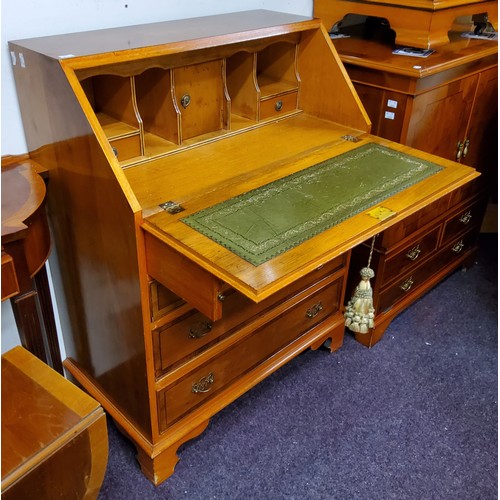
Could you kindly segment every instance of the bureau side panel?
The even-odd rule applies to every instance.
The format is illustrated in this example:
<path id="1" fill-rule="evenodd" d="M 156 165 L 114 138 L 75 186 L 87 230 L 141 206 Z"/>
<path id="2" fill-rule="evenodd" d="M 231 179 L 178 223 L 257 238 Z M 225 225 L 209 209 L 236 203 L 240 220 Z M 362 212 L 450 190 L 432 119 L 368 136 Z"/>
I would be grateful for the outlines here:
<path id="1" fill-rule="evenodd" d="M 59 303 L 66 303 L 69 325 L 63 324 L 63 334 L 67 353 L 90 378 L 93 384 L 146 435 L 151 435 L 146 374 L 146 360 L 144 344 L 139 265 L 137 251 L 135 216 L 124 191 L 99 144 L 65 75 L 58 60 L 50 59 L 11 43 L 10 49 L 23 56 L 24 66 L 14 65 L 15 79 L 30 156 L 49 169 L 48 201 L 50 215 L 64 293 L 56 288 Z"/>

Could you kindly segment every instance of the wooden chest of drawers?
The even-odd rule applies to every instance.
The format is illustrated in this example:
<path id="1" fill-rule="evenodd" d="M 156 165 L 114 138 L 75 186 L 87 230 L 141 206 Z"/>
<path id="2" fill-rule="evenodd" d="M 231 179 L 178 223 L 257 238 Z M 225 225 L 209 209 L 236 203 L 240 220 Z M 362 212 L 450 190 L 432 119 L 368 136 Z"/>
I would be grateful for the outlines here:
<path id="1" fill-rule="evenodd" d="M 458 189 L 379 235 L 375 243 L 371 266 L 375 272 L 375 277 L 372 281 L 373 288 L 374 306 L 376 311 L 375 328 L 366 334 L 355 333 L 356 339 L 365 345 L 371 347 L 381 339 L 386 329 L 394 317 L 448 274 L 459 267 L 469 265 L 477 249 L 477 240 L 486 205 L 486 198 L 473 182 L 463 188 Z M 370 251 L 370 243 L 358 247 L 352 251 L 352 272 L 349 279 L 348 291 L 353 290 L 359 280 L 354 273 L 354 269 L 359 269 L 366 264 Z"/>

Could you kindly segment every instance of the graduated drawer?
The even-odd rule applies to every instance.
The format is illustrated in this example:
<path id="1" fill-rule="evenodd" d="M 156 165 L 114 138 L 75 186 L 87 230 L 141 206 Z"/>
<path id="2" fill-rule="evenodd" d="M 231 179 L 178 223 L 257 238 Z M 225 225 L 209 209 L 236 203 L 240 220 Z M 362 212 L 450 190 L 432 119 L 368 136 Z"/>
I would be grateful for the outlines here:
<path id="1" fill-rule="evenodd" d="M 381 278 L 382 287 L 395 277 L 400 275 L 429 257 L 436 249 L 438 245 L 439 237 L 441 226 L 437 226 L 419 237 L 414 239 L 393 255 L 387 258 L 384 269 L 383 275 Z"/>
<path id="2" fill-rule="evenodd" d="M 451 239 L 475 226 L 477 226 L 481 223 L 483 218 L 486 199 L 478 199 L 476 202 L 466 206 L 455 212 L 446 220 L 443 235 L 443 244 L 446 244 Z"/>
<path id="3" fill-rule="evenodd" d="M 159 424 L 161 432 L 177 420 L 211 398 L 240 376 L 258 365 L 337 311 L 342 291 L 342 277 L 296 303 L 283 313 L 245 335 L 237 342 L 207 362 L 193 370 L 189 374 L 158 393 Z"/>
<path id="4" fill-rule="evenodd" d="M 256 319 L 262 320 L 263 315 L 273 316 L 273 307 L 287 300 L 298 300 L 297 295 L 309 287 L 331 275 L 344 267 L 344 258 L 341 256 L 313 271 L 288 287 L 259 303 L 255 303 L 243 295 L 233 290 L 228 291 L 223 301 L 223 314 L 220 320 L 212 321 L 200 312 L 194 309 L 161 328 L 153 332 L 153 341 L 155 357 L 155 367 L 157 378 L 177 364 L 195 356 L 214 343 L 228 336 L 236 329 Z"/>
<path id="5" fill-rule="evenodd" d="M 295 111 L 297 108 L 298 91 L 292 92 L 268 98 L 262 99 L 260 103 L 260 119 L 263 119 L 280 116 L 280 115 Z"/>
<path id="6" fill-rule="evenodd" d="M 138 132 L 137 134 L 121 138 L 113 139 L 109 141 L 118 160 L 122 162 L 135 157 L 141 156 L 141 152 L 140 137 Z"/>
<path id="7" fill-rule="evenodd" d="M 397 302 L 413 292 L 423 285 L 437 273 L 452 265 L 475 246 L 477 231 L 471 231 L 461 237 L 449 242 L 432 258 L 405 275 L 394 284 L 381 293 L 378 306 L 379 312 L 383 312 L 389 309 Z"/>

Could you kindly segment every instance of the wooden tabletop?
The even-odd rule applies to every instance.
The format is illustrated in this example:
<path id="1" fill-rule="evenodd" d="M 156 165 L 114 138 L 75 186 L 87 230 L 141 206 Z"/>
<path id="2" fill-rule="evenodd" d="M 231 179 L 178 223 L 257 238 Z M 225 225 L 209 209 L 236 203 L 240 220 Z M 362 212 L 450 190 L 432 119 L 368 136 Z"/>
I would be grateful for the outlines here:
<path id="1" fill-rule="evenodd" d="M 2 244 L 22 237 L 24 231 L 27 230 L 26 221 L 31 215 L 37 211 L 44 201 L 46 193 L 46 186 L 44 181 L 40 175 L 37 165 L 33 162 L 27 161 L 13 163 L 6 166 L 2 166 L 1 179 L 1 206 Z"/>
<path id="2" fill-rule="evenodd" d="M 1 365 L 2 387 L 2 406 L 1 410 L 2 432 L 2 491 L 29 470 L 30 464 L 40 462 L 41 455 L 47 456 L 82 429 L 102 415 L 102 410 L 96 401 L 68 381 L 22 347 L 18 346 L 3 355 Z"/>

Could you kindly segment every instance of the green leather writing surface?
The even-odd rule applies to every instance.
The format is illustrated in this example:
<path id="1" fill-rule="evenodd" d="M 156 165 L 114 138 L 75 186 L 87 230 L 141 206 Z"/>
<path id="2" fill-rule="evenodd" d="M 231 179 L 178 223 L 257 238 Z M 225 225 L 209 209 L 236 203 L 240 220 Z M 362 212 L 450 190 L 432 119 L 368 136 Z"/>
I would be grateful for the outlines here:
<path id="1" fill-rule="evenodd" d="M 442 169 L 436 164 L 375 144 L 370 143 L 286 177 L 181 219 L 185 223 L 225 247 L 254 265 L 260 264 L 397 193 Z"/>

